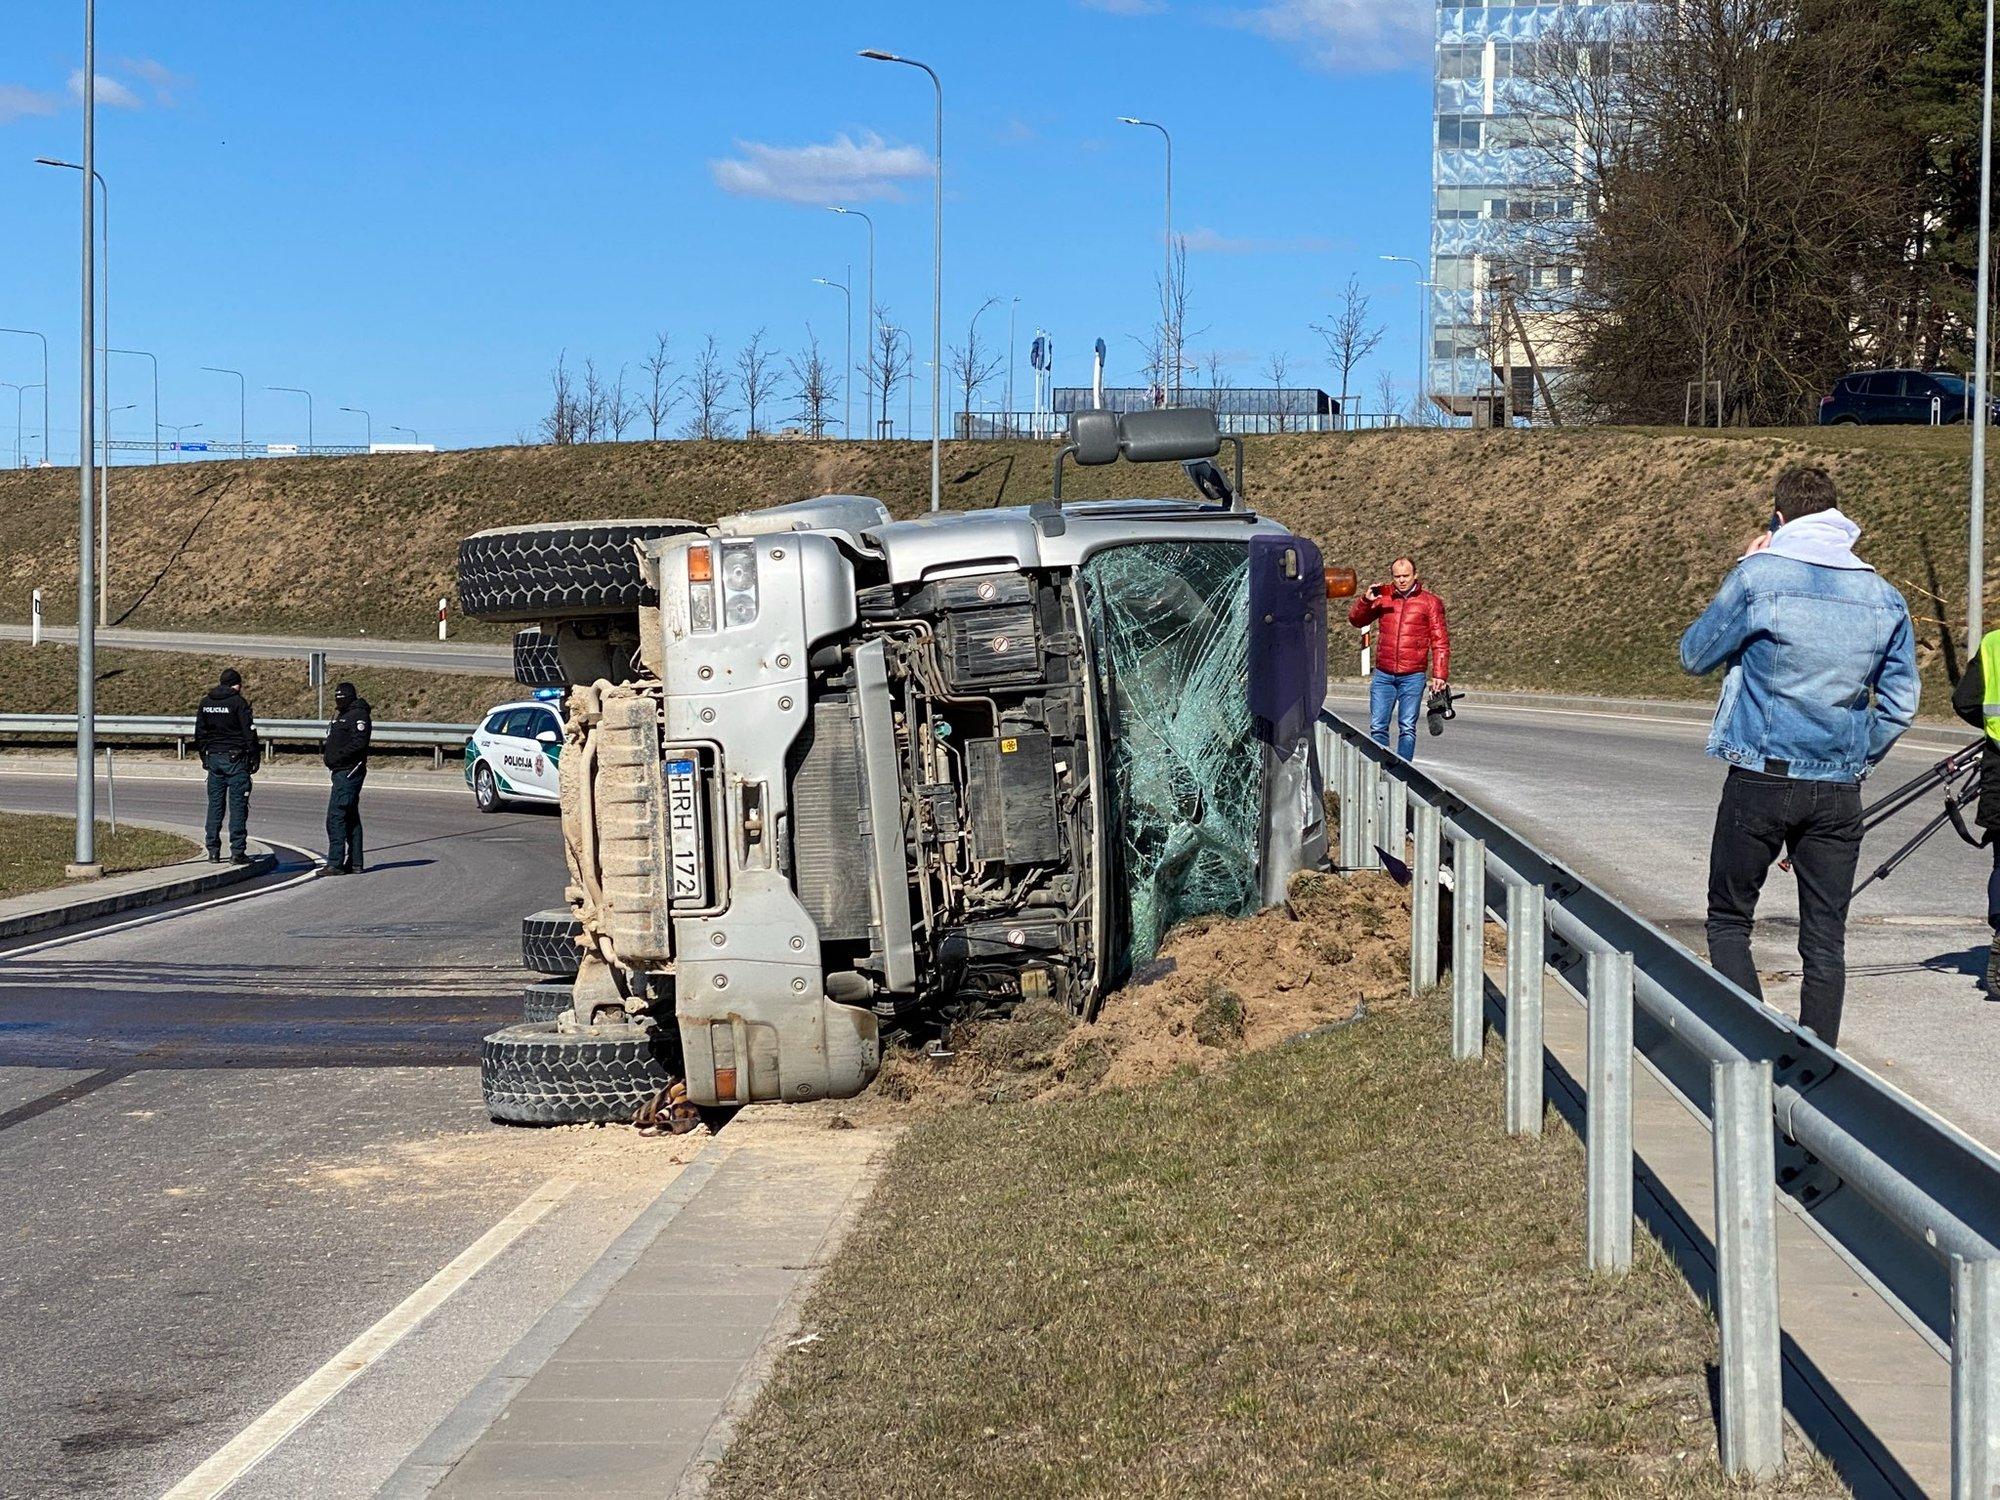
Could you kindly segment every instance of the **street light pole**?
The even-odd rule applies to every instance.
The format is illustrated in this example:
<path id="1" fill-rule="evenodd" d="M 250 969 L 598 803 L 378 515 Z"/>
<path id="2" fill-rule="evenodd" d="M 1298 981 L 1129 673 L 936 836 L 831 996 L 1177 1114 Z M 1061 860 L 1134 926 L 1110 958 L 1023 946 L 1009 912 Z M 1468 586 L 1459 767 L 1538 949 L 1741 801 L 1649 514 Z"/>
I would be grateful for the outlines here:
<path id="1" fill-rule="evenodd" d="M 393 432 L 399 431 L 408 433 L 410 440 L 413 445 L 417 443 L 419 439 L 417 432 L 413 429 L 398 426 L 391 424 L 388 429 Z"/>
<path id="2" fill-rule="evenodd" d="M 105 431 L 99 465 L 98 495 L 97 595 L 100 626 L 107 622 L 108 594 L 109 439 L 109 349 L 105 347 L 101 401 Z M 109 337 L 109 299 L 108 184 L 94 166 L 38 156 L 36 164 L 88 173 L 88 181 L 93 182 L 102 200 L 100 281 L 101 285 L 101 323 L 96 334 L 107 346 Z M 97 350 L 90 354 L 94 363 Z M 94 145 L 87 158 L 94 156 Z"/>
<path id="3" fill-rule="evenodd" d="M 192 423 L 178 424 L 173 425 L 172 429 L 175 433 L 174 448 L 178 463 L 183 431 L 198 429 L 204 425 L 201 421 Z M 158 429 L 156 424 L 156 437 Z"/>
<path id="4" fill-rule="evenodd" d="M 239 459 L 246 458 L 247 452 L 245 415 L 247 408 L 246 388 L 243 374 L 236 370 L 217 367 L 201 367 L 205 372 L 231 374 L 239 380 Z"/>
<path id="5" fill-rule="evenodd" d="M 313 408 L 313 399 L 310 392 L 302 388 L 278 387 L 267 387 L 269 391 L 300 394 L 306 397 L 308 412 L 308 438 L 306 448 L 306 456 L 310 456 L 314 447 Z"/>
<path id="6" fill-rule="evenodd" d="M 103 874 L 95 846 L 94 720 L 95 704 L 94 514 L 96 509 L 91 460 L 94 446 L 95 286 L 94 161 L 95 0 L 84 0 L 85 35 L 82 74 L 82 194 L 81 223 L 79 540 L 76 807 L 74 860 L 66 872 L 72 878 L 94 878 Z"/>
<path id="7" fill-rule="evenodd" d="M 1414 268 L 1417 274 L 1418 302 L 1418 364 L 1417 368 L 1418 384 L 1416 399 L 1420 404 L 1427 399 L 1428 373 L 1427 305 L 1429 300 L 1425 290 L 1425 268 L 1422 263 L 1412 258 L 1382 253 L 1379 258 L 1385 262 L 1407 264 Z"/>
<path id="8" fill-rule="evenodd" d="M 898 63 L 921 69 L 931 78 L 935 93 L 934 216 L 932 407 L 931 455 L 931 510 L 936 513 L 941 507 L 942 284 L 942 226 L 944 118 L 942 85 L 936 71 L 922 62 L 869 48 L 858 54 L 866 59 Z"/>
<path id="9" fill-rule="evenodd" d="M 366 426 L 367 441 L 368 447 L 372 450 L 373 446 L 372 433 L 372 417 L 367 410 L 342 406 L 338 409 L 346 413 L 363 415 Z"/>
<path id="10" fill-rule="evenodd" d="M 1995 0 L 1987 0 L 1985 16 L 1985 68 L 1982 106 L 1981 165 L 1975 345 L 1975 417 L 1972 442 L 1969 534 L 1968 663 L 1979 650 L 1983 638 L 1984 528 L 1986 433 L 1990 418 L 1989 345 L 1990 273 L 1992 258 L 1991 233 L 1995 25 Z"/>
<path id="11" fill-rule="evenodd" d="M 13 334 L 33 337 L 39 340 L 42 348 L 42 378 L 41 388 L 43 393 L 42 440 L 43 451 L 42 458 L 45 467 L 49 463 L 48 442 L 48 390 L 48 348 L 46 336 L 38 331 L 21 329 L 0 328 L 0 334 Z"/>
<path id="12" fill-rule="evenodd" d="M 1165 142 L 1166 189 L 1165 193 L 1166 237 L 1165 277 L 1162 284 L 1163 310 L 1163 338 L 1176 344 L 1178 340 L 1172 338 L 1174 273 L 1172 215 L 1172 142 L 1170 133 L 1163 124 L 1134 117 L 1119 117 L 1120 123 L 1159 130 Z M 1167 377 L 1171 391 L 1178 394 L 1180 352 L 1177 346 L 1171 353 L 1174 368 Z"/>
<path id="13" fill-rule="evenodd" d="M 158 378 L 157 356 L 145 351 L 118 349 L 106 349 L 107 356 L 113 354 L 148 358 L 152 363 L 152 402 L 155 437 L 153 459 L 153 464 L 157 466 L 160 461 L 158 438 L 159 423 Z"/>
<path id="14" fill-rule="evenodd" d="M 834 282 L 826 278 L 813 278 L 815 284 L 842 290 L 846 309 L 845 320 L 845 356 L 847 372 L 846 389 L 844 393 L 844 421 L 845 435 L 851 440 L 853 435 L 851 418 L 852 414 L 851 388 L 852 370 L 852 335 L 851 292 L 846 284 Z"/>
<path id="15" fill-rule="evenodd" d="M 1016 350 L 1016 318 L 1020 297 L 1015 295 L 1010 301 L 1008 362 L 1006 392 L 1006 404 L 1009 415 L 1007 423 L 1008 435 L 1012 435 L 1012 415 L 1014 411 Z"/>
<path id="16" fill-rule="evenodd" d="M 874 340 L 875 276 L 875 228 L 871 216 L 861 211 L 839 206 L 829 206 L 833 213 L 861 218 L 867 226 L 868 242 L 867 285 L 866 290 L 867 304 L 864 310 L 864 359 L 871 359 Z M 846 434 L 851 441 L 855 437 L 851 426 Z M 850 381 L 853 373 L 850 354 Z"/>

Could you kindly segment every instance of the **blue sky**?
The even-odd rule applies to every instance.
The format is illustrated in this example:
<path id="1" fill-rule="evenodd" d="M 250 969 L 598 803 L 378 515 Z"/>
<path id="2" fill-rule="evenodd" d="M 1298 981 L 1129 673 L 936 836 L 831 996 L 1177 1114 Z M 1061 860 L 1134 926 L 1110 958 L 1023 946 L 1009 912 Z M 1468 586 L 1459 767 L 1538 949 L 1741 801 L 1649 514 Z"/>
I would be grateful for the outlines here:
<path id="1" fill-rule="evenodd" d="M 780 349 L 797 347 L 809 323 L 838 360 L 842 299 L 811 281 L 853 270 L 858 343 L 865 233 L 822 207 L 843 200 L 876 216 L 878 297 L 928 352 L 931 90 L 921 72 L 856 58 L 862 46 L 897 51 L 936 66 L 946 88 L 945 322 L 948 345 L 988 295 L 982 338 L 1005 341 L 1008 299 L 1020 297 L 1016 404 L 1027 405 L 1027 340 L 1038 326 L 1055 335 L 1061 383 L 1086 383 L 1091 340 L 1107 339 L 1114 382 L 1136 381 L 1162 237 L 1160 137 L 1114 122 L 1123 113 L 1161 120 L 1175 132 L 1175 229 L 1190 238 L 1191 347 L 1224 351 L 1237 384 L 1256 384 L 1269 351 L 1289 351 L 1295 385 L 1330 381 L 1312 323 L 1357 273 L 1388 329 L 1379 360 L 1409 389 L 1418 327 L 1414 271 L 1376 256 L 1426 254 L 1429 175 L 1429 0 L 1052 0 L 765 4 L 269 3 L 99 0 L 99 168 L 111 190 L 111 342 L 159 355 L 162 422 L 205 424 L 189 438 L 236 439 L 236 382 L 200 371 L 211 364 L 246 372 L 250 441 L 302 441 L 304 401 L 263 387 L 310 388 L 320 441 L 359 441 L 364 407 L 383 441 L 396 423 L 446 447 L 505 442 L 537 428 L 556 354 L 636 369 L 659 329 L 670 333 L 683 370 L 709 332 L 731 351 L 760 326 Z M 75 454 L 78 177 L 32 161 L 80 152 L 81 3 L 21 0 L 0 57 L 0 190 L 8 251 L 0 266 L 0 323 L 50 334 L 52 458 Z M 149 437 L 151 380 L 144 360 L 119 359 L 113 375 L 118 437 Z M 0 335 L 0 380 L 39 380 L 35 343 Z M 0 456 L 15 439 L 0 389 Z"/>

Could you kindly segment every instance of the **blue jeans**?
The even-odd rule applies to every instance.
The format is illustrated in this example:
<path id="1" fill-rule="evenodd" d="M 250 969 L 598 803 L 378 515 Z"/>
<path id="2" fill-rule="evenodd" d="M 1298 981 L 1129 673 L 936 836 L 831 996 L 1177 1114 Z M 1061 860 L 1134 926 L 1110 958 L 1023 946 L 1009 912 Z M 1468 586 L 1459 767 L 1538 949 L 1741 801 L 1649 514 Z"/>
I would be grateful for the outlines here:
<path id="1" fill-rule="evenodd" d="M 1395 674 L 1376 669 L 1372 674 L 1370 686 L 1370 713 L 1371 737 L 1378 744 L 1388 748 L 1390 723 L 1393 709 L 1398 731 L 1396 751 L 1404 760 L 1414 760 L 1417 722 L 1421 712 L 1428 675 L 1425 671 Z"/>

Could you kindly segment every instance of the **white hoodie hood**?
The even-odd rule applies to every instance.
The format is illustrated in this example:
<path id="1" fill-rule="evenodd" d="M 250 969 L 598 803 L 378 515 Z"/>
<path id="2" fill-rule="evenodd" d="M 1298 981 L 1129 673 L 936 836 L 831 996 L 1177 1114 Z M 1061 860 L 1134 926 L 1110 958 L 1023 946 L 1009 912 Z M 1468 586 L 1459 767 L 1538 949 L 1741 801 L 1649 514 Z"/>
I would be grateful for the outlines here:
<path id="1" fill-rule="evenodd" d="M 1857 557 L 1852 550 L 1862 531 L 1858 525 L 1835 508 L 1788 522 L 1779 528 L 1764 552 L 1809 564 L 1844 570 L 1874 571 L 1873 567 Z"/>

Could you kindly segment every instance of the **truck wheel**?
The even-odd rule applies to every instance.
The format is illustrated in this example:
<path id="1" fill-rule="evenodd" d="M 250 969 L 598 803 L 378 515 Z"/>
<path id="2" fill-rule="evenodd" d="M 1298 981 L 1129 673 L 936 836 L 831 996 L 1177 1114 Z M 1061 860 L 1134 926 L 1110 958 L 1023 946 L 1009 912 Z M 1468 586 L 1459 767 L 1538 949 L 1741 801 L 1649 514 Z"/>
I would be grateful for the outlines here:
<path id="1" fill-rule="evenodd" d="M 537 621 L 627 613 L 653 600 L 644 580 L 634 542 L 703 529 L 691 520 L 664 519 L 592 521 L 508 527 L 481 532 L 459 543 L 458 589 L 462 610 L 474 618 L 495 621 Z"/>
<path id="2" fill-rule="evenodd" d="M 530 687 L 567 687 L 560 661 L 557 636 L 532 628 L 517 631 L 513 640 L 514 677 L 517 683 Z"/>
<path id="3" fill-rule="evenodd" d="M 573 984 L 567 979 L 544 979 L 527 985 L 524 991 L 523 1022 L 533 1024 L 554 1021 L 573 1008 Z"/>
<path id="4" fill-rule="evenodd" d="M 481 1051 L 482 1090 L 490 1117 L 500 1123 L 630 1123 L 648 1101 L 678 1080 L 679 1056 L 674 1033 L 631 1025 L 600 1026 L 561 1032 L 556 1021 L 509 1026 L 484 1038 Z"/>
<path id="5" fill-rule="evenodd" d="M 583 954 L 577 942 L 583 925 L 567 906 L 542 911 L 521 919 L 521 942 L 524 967 L 541 974 L 565 976 L 573 976 L 579 968 Z"/>

